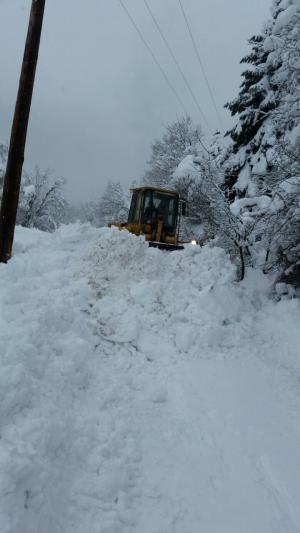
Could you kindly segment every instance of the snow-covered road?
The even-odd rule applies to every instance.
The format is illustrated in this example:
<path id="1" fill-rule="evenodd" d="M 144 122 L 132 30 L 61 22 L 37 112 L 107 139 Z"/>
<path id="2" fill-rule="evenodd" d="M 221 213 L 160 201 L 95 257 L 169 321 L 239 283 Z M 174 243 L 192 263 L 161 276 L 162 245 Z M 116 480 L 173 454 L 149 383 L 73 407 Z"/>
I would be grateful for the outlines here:
<path id="1" fill-rule="evenodd" d="M 32 230 L 18 229 L 14 259 L 0 267 L 0 424 L 0 533 L 217 533 L 298 533 L 300 529 L 300 423 L 300 333 L 299 328 L 300 308 L 298 300 L 274 302 L 267 297 L 268 282 L 253 271 L 242 285 L 234 284 L 234 269 L 220 249 L 194 247 L 170 254 L 148 248 L 142 240 L 124 232 L 73 225 L 49 235 Z"/>

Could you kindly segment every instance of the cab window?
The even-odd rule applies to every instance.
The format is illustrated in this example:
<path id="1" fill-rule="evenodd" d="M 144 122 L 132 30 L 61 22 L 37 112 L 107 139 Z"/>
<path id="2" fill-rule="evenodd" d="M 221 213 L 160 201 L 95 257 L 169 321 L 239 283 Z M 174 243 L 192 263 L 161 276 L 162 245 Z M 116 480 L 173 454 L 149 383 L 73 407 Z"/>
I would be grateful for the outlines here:
<path id="1" fill-rule="evenodd" d="M 142 219 L 143 223 L 150 224 L 151 224 L 152 220 L 152 192 L 150 191 L 146 191 L 144 195 L 143 218 L 142 216 Z"/>
<path id="2" fill-rule="evenodd" d="M 153 212 L 158 215 L 163 216 L 164 221 L 164 225 L 171 230 L 175 226 L 176 222 L 177 213 L 178 205 L 178 200 L 173 196 L 165 194 L 153 192 Z"/>
<path id="3" fill-rule="evenodd" d="M 134 192 L 132 198 L 129 212 L 128 221 L 130 223 L 138 223 L 140 220 L 140 216 L 142 200 L 142 193 L 140 192 Z"/>

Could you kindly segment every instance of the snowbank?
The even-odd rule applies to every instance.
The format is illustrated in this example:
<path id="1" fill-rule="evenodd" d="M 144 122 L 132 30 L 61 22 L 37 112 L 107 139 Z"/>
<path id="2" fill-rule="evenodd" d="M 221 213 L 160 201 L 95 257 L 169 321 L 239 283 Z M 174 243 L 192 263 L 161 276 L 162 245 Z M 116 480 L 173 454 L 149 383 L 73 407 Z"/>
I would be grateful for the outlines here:
<path id="1" fill-rule="evenodd" d="M 299 300 L 285 300 L 275 303 L 268 298 L 269 286 L 262 274 L 250 271 L 242 284 L 235 284 L 235 269 L 221 248 L 189 247 L 182 252 L 169 253 L 149 248 L 143 239 L 115 229 L 95 229 L 78 224 L 62 228 L 53 234 L 18 228 L 13 259 L 6 265 L 0 265 L 0 411 L 1 425 L 0 458 L 0 533 L 197 533 L 201 530 L 210 533 L 297 532 L 299 524 L 299 423 Z"/>

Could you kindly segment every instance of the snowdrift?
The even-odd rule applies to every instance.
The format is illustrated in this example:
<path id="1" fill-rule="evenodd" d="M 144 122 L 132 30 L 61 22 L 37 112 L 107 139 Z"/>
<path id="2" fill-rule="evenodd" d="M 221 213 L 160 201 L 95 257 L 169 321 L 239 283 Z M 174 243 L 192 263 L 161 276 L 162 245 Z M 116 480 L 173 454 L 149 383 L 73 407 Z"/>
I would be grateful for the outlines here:
<path id="1" fill-rule="evenodd" d="M 114 341 L 123 342 L 135 341 L 144 343 L 143 334 L 147 331 L 147 337 L 152 337 L 150 343 L 155 342 L 159 353 L 160 334 L 164 336 L 182 351 L 198 351 L 201 342 L 204 348 L 210 341 L 210 334 L 216 335 L 215 326 L 221 326 L 224 320 L 228 320 L 231 313 L 231 322 L 238 318 L 239 305 L 231 305 L 232 311 L 228 310 L 228 303 L 231 298 L 231 289 L 235 276 L 235 270 L 223 250 L 216 248 L 201 248 L 197 246 L 189 246 L 183 251 L 167 253 L 149 247 L 142 237 L 138 238 L 126 232 L 104 229 L 99 240 L 87 258 L 90 281 L 99 297 L 95 307 L 99 323 L 103 325 L 103 334 Z M 234 303 L 238 304 L 238 300 L 234 297 Z"/>

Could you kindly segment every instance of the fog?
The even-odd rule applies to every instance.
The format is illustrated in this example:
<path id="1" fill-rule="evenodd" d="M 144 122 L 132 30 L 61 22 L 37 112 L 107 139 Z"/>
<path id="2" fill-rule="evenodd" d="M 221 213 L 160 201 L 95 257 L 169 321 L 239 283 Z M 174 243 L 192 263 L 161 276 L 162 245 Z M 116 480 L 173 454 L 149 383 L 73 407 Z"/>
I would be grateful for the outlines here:
<path id="1" fill-rule="evenodd" d="M 108 180 L 120 180 L 125 186 L 142 175 L 149 155 L 151 142 L 162 134 L 164 126 L 185 113 L 122 7 L 118 0 L 47 0 L 42 39 L 27 142 L 25 162 L 26 169 L 32 169 L 35 165 L 52 170 L 57 176 L 67 179 L 66 193 L 69 200 L 77 203 L 100 195 Z M 182 0 L 221 117 L 223 132 L 233 123 L 229 113 L 223 104 L 237 95 L 242 67 L 238 62 L 247 51 L 247 38 L 258 32 L 269 15 L 270 0 Z M 142 0 L 123 0 L 188 112 L 196 123 L 201 124 L 206 135 L 221 127 L 199 65 L 177 0 L 148 0 L 207 119 L 208 127 L 204 122 Z M 27 28 L 31 0 L 0 0 L 0 139 L 8 142 Z"/>

